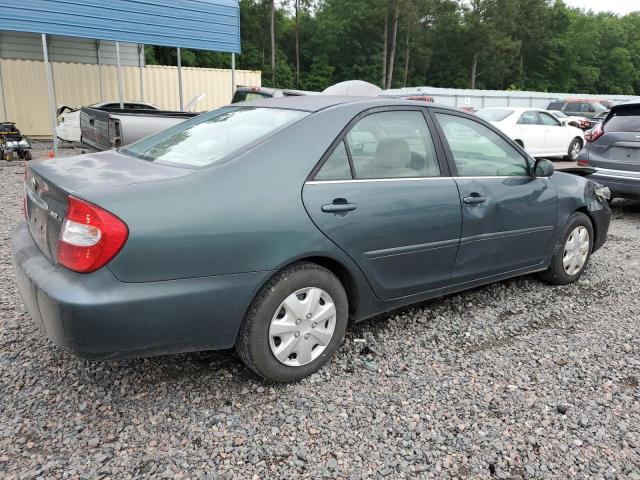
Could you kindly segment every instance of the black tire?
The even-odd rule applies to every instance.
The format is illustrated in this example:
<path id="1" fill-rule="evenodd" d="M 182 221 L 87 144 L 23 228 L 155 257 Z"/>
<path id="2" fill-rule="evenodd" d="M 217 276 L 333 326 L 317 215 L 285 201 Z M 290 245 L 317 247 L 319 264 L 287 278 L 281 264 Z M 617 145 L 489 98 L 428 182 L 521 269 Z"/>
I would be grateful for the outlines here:
<path id="1" fill-rule="evenodd" d="M 24 153 L 24 158 L 27 162 L 28 161 L 32 159 L 32 155 L 30 151 L 29 150 L 25 150 Z"/>
<path id="2" fill-rule="evenodd" d="M 567 159 L 571 161 L 576 161 L 582 148 L 583 144 L 583 142 L 578 138 L 574 138 L 569 146 L 569 147 L 567 155 Z"/>
<path id="3" fill-rule="evenodd" d="M 308 262 L 298 262 L 285 268 L 274 276 L 261 290 L 251 304 L 241 326 L 236 343 L 236 352 L 247 366 L 265 379 L 277 382 L 293 382 L 310 375 L 318 370 L 329 360 L 343 340 L 348 320 L 348 301 L 346 293 L 339 279 L 330 271 L 316 264 Z M 269 330 L 273 316 L 284 300 L 293 293 L 306 287 L 318 287 L 330 295 L 336 308 L 335 327 L 333 335 L 320 355 L 309 363 L 299 366 L 290 366 L 280 362 L 271 350 L 269 335 Z"/>
<path id="4" fill-rule="evenodd" d="M 566 285 L 574 282 L 578 280 L 588 265 L 593 247 L 594 232 L 591 220 L 584 214 L 580 212 L 574 212 L 569 218 L 566 226 L 564 232 L 555 246 L 552 259 L 549 268 L 540 274 L 540 277 L 547 282 L 556 285 Z M 584 263 L 580 269 L 575 274 L 569 274 L 565 269 L 563 263 L 565 252 L 565 246 L 571 234 L 580 226 L 584 227 L 587 231 L 589 236 L 589 246 Z"/>

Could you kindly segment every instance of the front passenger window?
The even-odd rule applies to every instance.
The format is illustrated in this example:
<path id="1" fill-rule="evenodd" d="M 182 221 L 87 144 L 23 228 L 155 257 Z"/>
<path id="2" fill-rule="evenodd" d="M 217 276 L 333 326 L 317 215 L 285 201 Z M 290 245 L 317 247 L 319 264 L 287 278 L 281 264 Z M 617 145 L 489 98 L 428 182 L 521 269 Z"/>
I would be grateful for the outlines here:
<path id="1" fill-rule="evenodd" d="M 539 112 L 540 117 L 542 121 L 542 124 L 548 126 L 560 126 L 560 122 L 550 115 L 543 112 Z"/>
<path id="2" fill-rule="evenodd" d="M 447 142 L 452 153 L 459 176 L 469 177 L 474 176 L 525 176 L 529 174 L 529 169 L 527 161 L 521 154 L 499 135 L 477 121 L 454 115 L 436 113 L 436 117 L 444 133 Z"/>

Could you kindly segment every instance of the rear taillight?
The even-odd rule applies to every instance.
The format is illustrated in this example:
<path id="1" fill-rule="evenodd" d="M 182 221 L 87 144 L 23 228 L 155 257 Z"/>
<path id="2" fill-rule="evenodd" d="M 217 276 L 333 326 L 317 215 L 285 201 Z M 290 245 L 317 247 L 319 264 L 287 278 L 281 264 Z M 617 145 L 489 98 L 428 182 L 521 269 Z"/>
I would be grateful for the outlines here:
<path id="1" fill-rule="evenodd" d="M 73 271 L 86 273 L 95 271 L 107 264 L 120 250 L 126 242 L 128 235 L 128 229 L 125 223 L 113 214 L 101 208 L 69 195 L 67 214 L 60 235 L 58 243 L 58 262 Z"/>
<path id="2" fill-rule="evenodd" d="M 603 129 L 602 124 L 598 124 L 592 129 L 586 132 L 585 131 L 584 137 L 587 142 L 593 142 L 595 141 L 602 136 L 604 132 Z"/>

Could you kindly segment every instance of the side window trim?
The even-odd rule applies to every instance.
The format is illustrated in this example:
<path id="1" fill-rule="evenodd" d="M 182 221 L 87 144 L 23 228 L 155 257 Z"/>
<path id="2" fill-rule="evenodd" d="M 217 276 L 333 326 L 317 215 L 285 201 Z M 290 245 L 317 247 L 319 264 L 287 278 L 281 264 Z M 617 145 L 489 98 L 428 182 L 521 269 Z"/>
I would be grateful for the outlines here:
<path id="1" fill-rule="evenodd" d="M 454 158 L 453 153 L 447 141 L 441 126 L 435 119 L 435 114 L 441 114 L 455 116 L 474 121 L 488 128 L 499 136 L 506 140 L 509 145 L 513 147 L 516 152 L 521 155 L 528 167 L 529 171 L 533 171 L 533 166 L 527 155 L 522 155 L 518 149 L 513 146 L 513 141 L 501 131 L 495 128 L 485 121 L 479 118 L 472 118 L 468 115 L 460 112 L 431 107 L 428 107 L 429 113 L 434 119 L 434 125 L 437 136 L 443 147 L 444 152 L 449 168 L 451 177 L 468 178 L 470 177 L 462 177 L 459 173 Z M 532 175 L 526 176 L 514 176 L 509 178 L 527 178 Z M 492 178 L 490 177 L 478 177 L 481 178 Z"/>
<path id="2" fill-rule="evenodd" d="M 390 106 L 375 107 L 362 111 L 350 120 L 333 142 L 307 177 L 306 182 L 315 181 L 314 178 L 341 142 L 344 142 L 348 157 L 351 171 L 352 180 L 357 180 L 351 154 L 350 148 L 346 138 L 351 129 L 361 120 L 367 116 L 384 112 L 411 111 L 420 112 L 422 115 L 433 142 L 440 171 L 440 176 L 436 177 L 423 177 L 426 178 L 441 178 L 451 174 L 448 168 L 443 168 L 443 162 L 440 154 L 444 154 L 445 165 L 449 167 L 444 149 L 440 150 L 439 148 L 440 138 L 436 139 L 437 132 L 435 128 L 435 122 L 430 123 L 431 119 L 427 111 L 427 107 L 395 105 Z M 324 182 L 324 180 L 318 180 L 318 182 Z"/>

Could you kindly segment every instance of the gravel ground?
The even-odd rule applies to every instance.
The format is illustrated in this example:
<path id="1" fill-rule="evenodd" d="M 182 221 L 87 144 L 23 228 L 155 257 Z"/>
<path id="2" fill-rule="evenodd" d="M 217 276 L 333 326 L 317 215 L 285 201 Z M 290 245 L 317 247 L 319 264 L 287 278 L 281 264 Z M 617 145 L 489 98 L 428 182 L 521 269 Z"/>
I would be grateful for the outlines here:
<path id="1" fill-rule="evenodd" d="M 9 251 L 9 232 L 20 219 L 22 168 L 17 163 L 0 167 L 1 234 L 0 269 L 0 478 L 236 478 L 240 479 L 303 478 L 437 478 L 640 479 L 640 205 L 632 202 L 616 202 L 609 243 L 595 256 L 579 284 L 552 288 L 531 277 L 504 282 L 434 301 L 385 318 L 352 326 L 335 359 L 319 373 L 295 385 L 266 385 L 244 367 L 233 353 L 204 353 L 107 363 L 82 361 L 52 345 L 35 329 L 16 292 Z"/>

